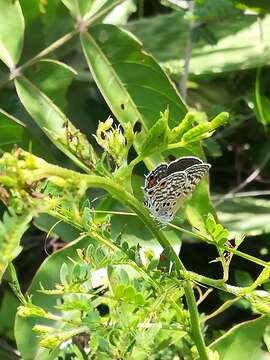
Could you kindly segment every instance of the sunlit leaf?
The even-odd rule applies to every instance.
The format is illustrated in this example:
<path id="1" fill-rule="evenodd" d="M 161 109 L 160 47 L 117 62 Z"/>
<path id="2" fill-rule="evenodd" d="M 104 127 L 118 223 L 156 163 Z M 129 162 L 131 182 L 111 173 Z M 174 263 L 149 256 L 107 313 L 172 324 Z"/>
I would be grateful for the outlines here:
<path id="1" fill-rule="evenodd" d="M 31 213 L 15 216 L 15 215 L 12 216 L 5 212 L 2 220 L 0 223 L 0 250 L 1 254 L 0 265 L 0 282 L 5 271 L 9 263 L 18 256 L 22 249 L 20 245 L 20 241 L 22 236 L 28 228 L 29 224 L 32 219 Z"/>
<path id="2" fill-rule="evenodd" d="M 221 73 L 225 71 L 229 71 L 255 68 L 259 65 L 264 65 L 269 64 L 269 52 L 270 30 L 269 32 L 270 17 L 266 16 L 260 23 L 262 28 L 263 38 L 261 43 L 258 27 L 257 16 L 248 15 L 244 16 L 229 16 L 221 21 L 218 17 L 206 24 L 216 39 L 216 44 L 210 43 L 204 39 L 193 43 L 192 52 L 189 69 L 190 73 L 196 75 Z M 155 56 L 165 67 L 170 72 L 178 75 L 183 72 L 185 48 L 186 44 L 188 24 L 184 17 L 184 12 L 176 12 L 166 15 L 161 15 L 151 18 L 131 22 L 125 27 L 136 35 L 144 44 L 145 49 Z"/>
<path id="3" fill-rule="evenodd" d="M 248 10 L 256 12 L 260 14 L 265 14 L 270 13 L 270 4 L 268 0 L 233 0 L 233 2 L 235 5 L 237 7 L 241 9 Z"/>
<path id="4" fill-rule="evenodd" d="M 265 329 L 269 324 L 269 317 L 261 317 L 254 320 L 248 321 L 241 324 L 237 325 L 232 328 L 217 340 L 211 344 L 211 349 L 217 350 L 220 356 L 220 360 L 239 360 L 239 353 L 243 359 L 256 360 L 262 360 L 269 359 L 269 354 L 264 352 L 261 348 L 261 343 L 263 334 Z"/>
<path id="5" fill-rule="evenodd" d="M 261 234 L 270 232 L 269 220 L 269 216 L 270 202 L 267 200 L 258 199 L 250 197 L 251 198 L 245 197 L 247 198 L 240 198 L 228 199 L 218 206 L 218 216 L 220 221 L 230 232 L 231 237 L 245 233 L 250 236 L 254 235 L 253 236 Z M 256 216 L 253 215 L 256 213 Z"/>
<path id="6" fill-rule="evenodd" d="M 91 6 L 88 11 L 84 13 L 84 21 L 93 21 L 94 19 L 94 23 L 103 18 L 108 14 L 118 5 L 124 2 L 126 0 L 95 0 L 91 2 Z M 83 1 L 85 0 L 81 0 L 79 1 Z"/>
<path id="7" fill-rule="evenodd" d="M 15 66 L 19 61 L 22 49 L 24 36 L 24 20 L 22 12 L 19 1 L 1 0 L 0 1 L 0 59 L 11 69 L 9 70 L 14 70 Z"/>
<path id="8" fill-rule="evenodd" d="M 136 3 L 132 0 L 125 0 L 124 2 L 119 4 L 103 19 L 103 23 L 118 25 L 126 24 L 130 15 L 135 12 L 136 12 L 137 8 Z"/>

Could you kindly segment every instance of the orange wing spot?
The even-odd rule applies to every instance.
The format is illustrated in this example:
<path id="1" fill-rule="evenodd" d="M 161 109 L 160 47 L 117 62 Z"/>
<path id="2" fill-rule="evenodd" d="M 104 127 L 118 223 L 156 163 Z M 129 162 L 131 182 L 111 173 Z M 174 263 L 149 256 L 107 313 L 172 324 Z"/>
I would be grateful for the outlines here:
<path id="1" fill-rule="evenodd" d="M 150 177 L 148 184 L 148 188 L 150 188 L 154 187 L 157 183 L 156 179 L 153 175 L 152 177 Z"/>

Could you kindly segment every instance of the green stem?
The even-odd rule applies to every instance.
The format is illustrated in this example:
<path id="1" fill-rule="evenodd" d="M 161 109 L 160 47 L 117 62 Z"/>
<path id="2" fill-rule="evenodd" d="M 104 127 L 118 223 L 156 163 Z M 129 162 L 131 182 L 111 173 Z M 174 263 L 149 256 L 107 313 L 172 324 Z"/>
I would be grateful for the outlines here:
<path id="1" fill-rule="evenodd" d="M 201 319 L 200 323 L 204 323 L 223 312 L 236 303 L 241 298 L 237 297 L 236 298 L 229 300 L 224 303 L 219 307 L 215 311 Z"/>
<path id="2" fill-rule="evenodd" d="M 214 279 L 195 273 L 190 271 L 186 273 L 186 279 L 193 281 L 212 287 L 232 294 L 237 296 L 241 296 L 246 293 L 249 289 L 249 287 L 240 287 L 234 286 L 224 283 L 224 279 L 218 280 L 220 279 Z"/>
<path id="3" fill-rule="evenodd" d="M 230 247 L 226 245 L 224 245 L 224 249 L 230 253 L 232 253 L 238 256 L 255 263 L 264 267 L 270 268 L 270 263 L 267 262 L 257 258 L 253 256 L 242 252 L 236 249 Z M 172 227 L 184 233 L 197 238 L 208 243 L 209 244 L 216 246 L 216 244 L 209 238 L 200 234 L 198 234 L 180 227 L 173 224 L 168 224 Z"/>
<path id="4" fill-rule="evenodd" d="M 256 103 L 260 119 L 260 121 L 265 127 L 266 123 L 266 120 L 265 120 L 263 108 L 261 99 L 260 88 L 260 83 L 261 69 L 261 65 L 259 65 L 257 69 L 255 87 L 255 93 Z"/>
<path id="5" fill-rule="evenodd" d="M 79 31 L 77 30 L 75 30 L 71 32 L 66 34 L 51 44 L 46 48 L 44 49 L 39 53 L 31 59 L 29 60 L 20 67 L 19 68 L 20 71 L 25 69 L 49 54 L 50 53 L 54 51 L 58 48 L 63 45 L 70 40 L 76 35 L 77 35 Z"/>
<path id="6" fill-rule="evenodd" d="M 184 285 L 185 296 L 187 301 L 190 317 L 191 328 L 191 332 L 193 340 L 195 343 L 201 360 L 208 360 L 209 358 L 207 353 L 207 349 L 205 345 L 203 336 L 201 331 L 198 311 L 197 310 L 196 300 L 195 299 L 193 289 L 190 281 L 186 281 Z"/>
<path id="7" fill-rule="evenodd" d="M 131 169 L 132 170 L 137 164 L 143 160 L 143 157 L 140 155 L 139 155 L 131 161 L 128 165 L 127 168 Z"/>
<path id="8" fill-rule="evenodd" d="M 180 147 L 185 147 L 187 144 L 182 141 L 179 142 L 171 144 L 169 144 L 166 146 L 166 150 L 170 150 L 179 148 Z"/>
<path id="9" fill-rule="evenodd" d="M 227 251 L 245 259 L 255 263 L 264 267 L 270 268 L 270 263 L 257 258 L 253 256 L 242 252 L 233 248 L 228 247 L 230 246 L 225 245 L 224 247 L 226 250 Z"/>
<path id="10" fill-rule="evenodd" d="M 169 226 L 175 229 L 180 231 L 181 232 L 193 237 L 197 238 L 203 241 L 205 241 L 208 243 L 214 244 L 213 243 L 210 238 L 207 238 L 207 237 L 197 233 L 195 233 L 191 231 L 181 227 L 173 224 L 169 224 Z"/>

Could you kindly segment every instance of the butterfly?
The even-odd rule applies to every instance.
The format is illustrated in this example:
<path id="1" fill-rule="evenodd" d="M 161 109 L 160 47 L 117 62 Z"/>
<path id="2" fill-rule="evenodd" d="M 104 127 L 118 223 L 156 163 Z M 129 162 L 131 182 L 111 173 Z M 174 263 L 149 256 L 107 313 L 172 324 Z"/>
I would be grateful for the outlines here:
<path id="1" fill-rule="evenodd" d="M 187 196 L 192 193 L 203 177 L 207 173 L 211 166 L 210 164 L 204 162 L 197 157 L 189 156 L 185 156 L 168 163 L 162 163 L 156 167 L 146 176 L 144 189 L 145 199 L 144 205 L 150 210 L 153 217 L 160 223 L 165 226 L 174 219 L 175 214 Z"/>

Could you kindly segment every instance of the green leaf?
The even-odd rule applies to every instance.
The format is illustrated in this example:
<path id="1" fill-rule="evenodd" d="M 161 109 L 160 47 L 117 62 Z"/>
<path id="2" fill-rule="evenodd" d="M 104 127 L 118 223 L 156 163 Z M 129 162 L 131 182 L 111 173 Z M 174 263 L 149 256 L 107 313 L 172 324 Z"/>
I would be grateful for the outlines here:
<path id="1" fill-rule="evenodd" d="M 80 11 L 79 2 L 76 0 L 61 0 L 63 3 L 69 10 L 71 14 L 74 18 L 78 18 L 76 17 L 81 16 Z M 85 0 L 84 2 L 90 4 L 88 3 L 90 2 Z"/>
<path id="2" fill-rule="evenodd" d="M 36 273 L 28 290 L 27 294 L 32 296 L 31 301 L 36 305 L 42 307 L 45 311 L 54 312 L 56 303 L 56 297 L 47 295 L 38 291 L 40 288 L 40 284 L 45 285 L 47 289 L 54 288 L 56 284 L 60 282 L 60 270 L 63 263 L 66 262 L 69 268 L 73 268 L 73 264 L 68 259 L 69 256 L 75 260 L 78 259 L 77 249 L 86 248 L 91 241 L 89 238 L 85 238 L 79 241 L 77 240 L 69 244 L 69 246 L 53 253 L 53 254 L 46 258 Z M 50 355 L 50 350 L 40 348 L 38 344 L 39 339 L 33 332 L 32 327 L 36 324 L 37 318 L 23 318 L 17 315 L 15 325 L 15 336 L 17 345 L 23 359 L 26 360 L 48 360 L 58 358 L 55 354 Z M 37 323 L 57 327 L 57 323 L 39 318 Z"/>
<path id="3" fill-rule="evenodd" d="M 4 152 L 5 151 L 11 151 L 15 144 L 24 149 L 25 150 L 29 150 L 30 145 L 32 150 L 36 155 L 45 157 L 45 160 L 52 161 L 52 155 L 46 151 L 41 142 L 35 138 L 21 121 L 15 118 L 11 115 L 0 109 L 0 150 Z"/>
<path id="4" fill-rule="evenodd" d="M 208 214 L 208 216 L 206 220 L 206 228 L 207 230 L 211 235 L 214 231 L 216 226 L 216 222 L 212 214 Z"/>
<path id="5" fill-rule="evenodd" d="M 84 135 L 83 135 L 70 123 L 65 115 L 40 89 L 27 79 L 24 77 L 20 77 L 15 80 L 16 89 L 19 97 L 26 109 L 40 127 L 54 144 L 76 164 L 87 172 L 89 171 L 96 159 L 94 152 L 91 146 Z"/>
<path id="6" fill-rule="evenodd" d="M 154 152 L 157 151 L 166 145 L 167 145 L 168 141 L 168 112 L 166 116 L 165 112 L 160 119 L 154 124 L 147 134 L 145 139 L 140 149 L 140 155 L 144 157 L 149 155 Z"/>
<path id="7" fill-rule="evenodd" d="M 255 94 L 251 95 L 247 97 L 247 103 L 250 108 L 255 114 L 258 121 L 259 122 L 265 126 L 269 125 L 270 123 L 270 99 L 265 96 L 258 93 L 257 100 L 256 102 L 256 98 Z"/>
<path id="8" fill-rule="evenodd" d="M 206 229 L 211 236 L 213 241 L 219 245 L 224 245 L 224 244 L 227 240 L 229 236 L 229 231 L 225 229 L 224 228 L 221 224 L 216 223 L 216 221 L 213 215 L 211 214 L 212 213 L 208 214 L 206 221 Z"/>
<path id="9" fill-rule="evenodd" d="M 261 343 L 265 328 L 270 324 L 270 319 L 264 316 L 254 320 L 248 321 L 237 325 L 232 328 L 226 333 L 213 343 L 211 345 L 211 349 L 218 351 L 221 360 L 239 360 L 239 353 L 242 359 L 257 360 L 264 360 L 270 358 L 269 354 L 261 350 Z"/>
<path id="10" fill-rule="evenodd" d="M 103 23 L 106 23 L 116 25 L 122 25 L 127 23 L 130 16 L 132 14 L 137 11 L 137 5 L 134 0 L 124 0 L 123 2 L 118 5 L 104 18 Z"/>
<path id="11" fill-rule="evenodd" d="M 265 14 L 270 13 L 270 4 L 268 0 L 235 0 L 233 1 L 235 5 L 235 6 L 241 9 L 246 10 L 254 11 L 260 14 Z"/>
<path id="12" fill-rule="evenodd" d="M 180 118 L 185 115 L 186 109 L 176 90 L 168 78 L 154 59 L 142 51 L 140 43 L 130 34 L 123 30 L 111 25 L 98 25 L 91 28 L 91 32 L 87 33 L 81 35 L 81 41 L 85 56 L 93 76 L 100 90 L 115 116 L 122 125 L 128 122 L 133 126 L 137 123 L 141 126 L 142 130 L 137 136 L 134 142 L 134 146 L 138 153 L 141 142 L 145 135 L 148 129 L 152 127 L 160 116 L 160 112 L 165 110 L 168 106 L 170 113 L 169 126 L 176 126 Z M 162 160 L 161 156 L 157 156 L 147 162 L 151 168 Z"/>
<path id="13" fill-rule="evenodd" d="M 135 294 L 135 290 L 133 286 L 131 285 L 130 285 L 126 287 L 124 291 L 124 296 L 127 301 L 130 302 L 134 301 Z"/>
<path id="14" fill-rule="evenodd" d="M 64 262 L 61 267 L 60 270 L 60 280 L 63 285 L 66 286 L 68 285 L 70 281 L 69 278 L 69 272 L 67 264 Z"/>
<path id="15" fill-rule="evenodd" d="M 143 223 L 135 216 L 126 216 L 116 215 L 111 217 L 111 226 L 112 238 L 115 242 L 121 233 L 121 241 L 123 246 L 126 241 L 129 247 L 139 244 L 143 250 L 148 249 L 152 249 L 153 253 L 155 253 L 155 257 L 159 257 L 159 256 L 162 251 L 162 249 L 160 245 L 149 231 L 145 227 Z M 163 231 L 167 238 L 170 239 L 170 243 L 177 249 L 180 249 L 181 240 L 178 233 L 169 227 L 163 230 Z"/>
<path id="16" fill-rule="evenodd" d="M 5 110 L 0 109 L 0 149 L 3 151 L 11 151 L 15 144 L 16 144 L 28 151 L 31 137 L 27 129 L 24 124 L 17 119 L 12 116 L 4 111 Z"/>
<path id="17" fill-rule="evenodd" d="M 229 230 L 231 237 L 245 233 L 247 235 L 251 236 L 255 236 L 261 234 L 270 232 L 269 216 L 270 206 L 270 201 L 267 200 L 257 199 L 253 197 L 248 197 L 244 198 L 240 198 L 228 199 L 218 206 L 218 216 L 222 224 Z"/>
<path id="18" fill-rule="evenodd" d="M 84 20 L 88 20 L 92 18 L 94 16 L 98 16 L 99 13 L 105 14 L 112 10 L 115 6 L 124 1 L 125 0 L 61 0 L 64 4 L 69 10 L 73 18 L 77 20 L 82 17 L 84 17 Z"/>
<path id="19" fill-rule="evenodd" d="M 84 21 L 88 22 L 89 20 L 95 23 L 101 20 L 104 16 L 108 14 L 118 5 L 124 2 L 124 0 L 93 0 L 89 11 L 85 13 L 84 18 L 83 16 Z M 84 0 L 79 0 L 82 1 L 86 1 Z"/>
<path id="20" fill-rule="evenodd" d="M 140 146 L 146 137 L 149 130 L 156 122 L 161 112 L 168 108 L 170 114 L 168 127 L 173 128 L 179 124 L 179 119 L 184 118 L 186 112 L 186 108 L 179 95 L 167 76 L 153 58 L 143 51 L 139 42 L 130 33 L 114 26 L 101 24 L 93 27 L 89 33 L 81 34 L 81 42 L 85 56 L 92 74 L 100 90 L 115 116 L 121 125 L 129 123 L 133 126 L 140 125 L 142 129 L 135 139 L 133 145 L 138 154 L 140 153 Z M 189 204 L 187 213 L 190 223 L 199 228 L 204 228 L 204 220 L 203 216 L 210 212 L 215 212 L 210 203 L 207 183 L 205 179 L 200 185 Z M 187 150 L 173 151 L 174 156 L 193 155 L 203 158 L 203 152 L 198 144 L 194 144 Z M 159 152 L 144 159 L 146 166 L 151 169 L 165 160 Z"/>
<path id="21" fill-rule="evenodd" d="M 207 122 L 199 124 L 193 128 L 189 130 L 183 135 L 182 140 L 187 144 L 193 142 L 199 141 L 207 137 L 211 136 L 211 133 L 209 133 L 210 129 L 210 124 Z"/>
<path id="22" fill-rule="evenodd" d="M 180 141 L 182 137 L 192 126 L 192 125 L 196 118 L 196 115 L 192 113 L 188 112 L 184 118 L 185 119 L 182 119 L 178 126 L 174 127 L 171 131 L 170 135 L 169 136 L 170 142 L 179 141 Z"/>
<path id="23" fill-rule="evenodd" d="M 236 269 L 234 272 L 235 279 L 237 286 L 247 287 L 252 285 L 253 283 L 253 279 L 249 273 L 247 271 Z"/>
<path id="24" fill-rule="evenodd" d="M 188 201 L 185 211 L 186 215 L 192 226 L 201 231 L 201 232 L 206 234 L 205 223 L 205 219 L 210 212 L 215 218 L 215 210 L 209 198 L 209 184 L 208 175 L 204 177 L 204 178 L 197 187 L 193 193 L 191 200 Z M 203 159 L 204 157 L 203 153 L 199 145 L 192 144 L 193 148 L 192 154 L 194 154 Z M 183 153 L 184 156 L 187 153 Z M 189 153 L 187 155 L 191 155 Z"/>
<path id="25" fill-rule="evenodd" d="M 20 58 L 21 53 L 23 44 L 24 34 L 24 20 L 22 12 L 19 1 L 1 0 L 0 1 L 0 59 L 13 71 Z"/>
<path id="26" fill-rule="evenodd" d="M 5 291 L 1 296 L 0 313 L 0 333 L 5 335 L 8 339 L 13 340 L 14 340 L 14 331 L 13 333 L 15 317 L 17 309 L 19 302 L 17 298 L 9 291 Z M 0 357 L 1 355 L 1 350 L 0 352 Z"/>
<path id="27" fill-rule="evenodd" d="M 5 271 L 9 263 L 18 256 L 22 249 L 20 245 L 20 241 L 22 236 L 28 228 L 29 224 L 32 219 L 32 214 L 14 215 L 12 216 L 5 212 L 2 220 L 0 223 L 0 251 L 1 255 L 0 262 L 0 282 Z"/>
<path id="28" fill-rule="evenodd" d="M 216 40 L 216 44 L 211 43 L 206 39 L 200 39 L 200 41 L 194 41 L 189 70 L 191 74 L 196 75 L 221 73 L 226 71 L 245 70 L 243 69 L 255 68 L 259 65 L 265 65 L 270 63 L 270 50 L 268 46 L 270 39 L 270 17 L 266 16 L 260 23 L 262 28 L 263 37 L 262 42 L 258 47 L 259 38 L 258 31 L 257 16 L 247 15 L 236 15 L 234 16 L 227 16 L 220 21 L 219 16 L 208 20 L 206 26 L 214 36 Z M 184 17 L 184 12 L 173 12 L 173 13 L 131 22 L 125 27 L 142 41 L 146 50 L 155 56 L 155 57 L 170 73 L 180 75 L 183 71 L 184 61 L 183 56 L 188 34 L 188 22 Z"/>
<path id="29" fill-rule="evenodd" d="M 75 70 L 69 66 L 65 64 L 54 60 L 46 59 L 37 62 L 33 65 L 27 68 L 27 69 L 24 73 L 27 79 L 31 81 L 34 85 L 38 87 L 40 91 L 47 95 L 59 108 L 63 110 L 66 105 L 66 101 L 65 97 L 68 89 L 70 85 L 74 78 L 77 74 Z"/>

